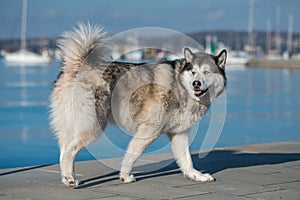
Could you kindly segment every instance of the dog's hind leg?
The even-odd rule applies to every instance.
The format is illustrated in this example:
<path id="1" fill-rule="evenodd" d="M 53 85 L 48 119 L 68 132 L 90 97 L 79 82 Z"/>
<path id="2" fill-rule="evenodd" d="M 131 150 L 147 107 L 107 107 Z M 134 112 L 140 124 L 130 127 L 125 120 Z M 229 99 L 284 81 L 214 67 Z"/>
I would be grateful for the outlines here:
<path id="1" fill-rule="evenodd" d="M 107 104 L 103 102 L 109 102 L 109 96 L 101 95 L 103 93 L 95 95 L 95 94 L 88 92 L 84 90 L 84 86 L 79 85 L 74 89 L 73 96 L 78 97 L 72 101 L 72 104 L 70 104 L 70 108 L 71 112 L 67 113 L 65 119 L 65 123 L 61 124 L 62 130 L 59 135 L 59 141 L 61 154 L 60 157 L 60 164 L 61 170 L 62 182 L 68 186 L 77 186 L 80 182 L 75 178 L 74 165 L 74 161 L 76 156 L 81 149 L 87 146 L 93 142 L 102 135 L 105 128 L 107 124 L 108 114 L 111 108 Z M 102 103 L 106 106 L 98 106 Z M 95 100 L 95 96 L 100 98 L 96 98 L 96 103 Z M 81 83 L 79 80 L 77 83 Z"/>
<path id="2" fill-rule="evenodd" d="M 59 142 L 60 144 L 60 164 L 62 181 L 65 185 L 70 186 L 75 186 L 79 185 L 80 181 L 76 179 L 74 167 L 74 162 L 75 158 L 79 151 L 93 142 L 100 136 L 99 131 L 97 131 L 98 135 L 96 134 L 96 130 L 91 130 L 89 131 L 82 131 L 77 134 L 75 134 L 70 138 L 65 138 Z"/>
<path id="3" fill-rule="evenodd" d="M 132 139 L 129 145 L 126 153 L 123 160 L 122 165 L 120 172 L 120 178 L 124 183 L 128 183 L 136 181 L 135 180 L 134 176 L 130 174 L 133 166 L 136 161 L 143 151 L 159 136 L 159 133 L 152 134 L 148 134 L 144 131 L 152 132 L 151 128 L 152 127 L 144 129 L 140 128 L 138 132 L 136 134 Z M 143 135 L 142 133 L 146 133 L 147 136 Z"/>
<path id="4" fill-rule="evenodd" d="M 203 182 L 209 182 L 214 181 L 214 178 L 209 174 L 203 174 L 195 169 L 194 169 L 189 149 L 189 139 L 188 134 L 189 136 L 189 131 L 188 131 L 180 133 L 174 134 L 167 133 L 172 143 L 172 150 L 177 163 L 184 174 L 184 175 L 193 180 Z"/>
<path id="5" fill-rule="evenodd" d="M 60 156 L 60 164 L 62 180 L 63 183 L 68 186 L 75 186 L 79 185 L 79 181 L 75 178 L 74 165 L 74 160 L 79 151 L 83 148 L 83 142 L 77 137 L 73 139 L 72 140 L 70 143 L 66 144 L 62 144 L 60 151 L 61 151 Z"/>
<path id="6" fill-rule="evenodd" d="M 96 114 L 91 112 L 87 112 L 90 107 L 83 107 L 83 109 L 86 113 L 78 111 L 74 117 L 76 120 L 71 123 L 67 124 L 69 128 L 64 130 L 67 134 L 60 134 L 63 135 L 59 138 L 60 152 L 60 162 L 62 181 L 65 185 L 70 186 L 77 186 L 79 183 L 75 176 L 74 167 L 74 162 L 75 158 L 79 151 L 93 142 L 99 137 L 100 137 L 103 132 L 104 131 L 100 131 L 100 127 L 104 128 L 101 130 L 104 130 L 106 123 L 101 124 L 97 121 Z"/>

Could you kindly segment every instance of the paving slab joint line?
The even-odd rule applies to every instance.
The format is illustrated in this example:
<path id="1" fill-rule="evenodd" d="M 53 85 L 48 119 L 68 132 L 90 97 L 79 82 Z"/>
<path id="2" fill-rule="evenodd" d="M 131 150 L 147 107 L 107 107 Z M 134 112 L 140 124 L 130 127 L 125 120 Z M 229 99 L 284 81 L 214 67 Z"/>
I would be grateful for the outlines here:
<path id="1" fill-rule="evenodd" d="M 291 181 L 287 181 L 275 183 L 265 184 L 260 186 L 271 186 L 284 184 L 291 183 L 297 183 L 298 182 L 299 184 L 300 180 L 295 180 Z"/>
<path id="2" fill-rule="evenodd" d="M 178 200 L 192 197 L 197 197 L 207 195 L 212 194 L 212 192 L 206 192 L 208 193 L 199 194 L 191 195 L 187 195 L 187 196 L 172 198 L 174 199 L 178 199 Z"/>
<path id="3" fill-rule="evenodd" d="M 251 195 L 262 194 L 274 192 L 279 191 L 289 191 L 287 189 L 283 188 L 278 188 L 276 189 L 268 190 L 259 192 L 247 193 L 248 194 L 236 195 L 239 197 L 246 197 Z"/>
<path id="4" fill-rule="evenodd" d="M 197 183 L 199 182 L 193 183 L 193 182 L 189 184 L 177 185 L 171 186 L 174 188 L 181 189 L 182 187 L 193 186 L 201 184 L 211 184 L 209 183 Z M 190 180 L 188 178 L 184 177 L 182 178 L 184 178 L 188 180 Z"/>

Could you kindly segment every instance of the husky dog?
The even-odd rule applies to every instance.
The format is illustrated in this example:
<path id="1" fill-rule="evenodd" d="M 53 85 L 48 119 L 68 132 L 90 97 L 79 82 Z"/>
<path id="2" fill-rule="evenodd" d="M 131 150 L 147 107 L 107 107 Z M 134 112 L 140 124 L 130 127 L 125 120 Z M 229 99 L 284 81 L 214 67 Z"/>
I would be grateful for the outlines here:
<path id="1" fill-rule="evenodd" d="M 215 98 L 222 93 L 226 85 L 225 68 L 227 53 L 224 49 L 216 56 L 201 52 L 193 52 L 188 48 L 184 48 L 184 58 L 172 61 L 162 61 L 146 63 L 131 63 L 111 61 L 108 53 L 108 38 L 101 27 L 94 25 L 86 25 L 80 24 L 72 31 L 66 32 L 57 43 L 62 53 L 62 65 L 60 74 L 55 82 L 51 97 L 51 125 L 58 140 L 60 151 L 60 163 L 62 182 L 68 186 L 76 186 L 80 182 L 75 178 L 74 167 L 74 159 L 79 151 L 96 140 L 103 132 L 108 122 L 115 123 L 134 135 L 133 136 L 123 160 L 120 172 L 120 179 L 126 183 L 136 181 L 131 172 L 133 165 L 143 151 L 158 137 L 163 133 L 167 134 L 171 142 L 172 150 L 177 163 L 184 175 L 196 181 L 205 182 L 215 181 L 211 174 L 204 174 L 194 169 L 189 149 L 189 141 L 188 136 L 191 126 L 204 115 Z"/>

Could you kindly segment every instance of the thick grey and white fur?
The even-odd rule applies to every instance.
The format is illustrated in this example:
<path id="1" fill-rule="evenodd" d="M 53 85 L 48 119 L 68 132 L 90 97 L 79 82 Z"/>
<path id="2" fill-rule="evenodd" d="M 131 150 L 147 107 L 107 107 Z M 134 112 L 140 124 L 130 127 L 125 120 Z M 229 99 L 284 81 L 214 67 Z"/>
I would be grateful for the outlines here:
<path id="1" fill-rule="evenodd" d="M 74 167 L 74 159 L 79 151 L 93 142 L 100 137 L 109 122 L 114 123 L 134 135 L 133 136 L 123 160 L 120 172 L 120 179 L 127 184 L 136 180 L 131 173 L 132 167 L 142 152 L 158 137 L 163 133 L 167 134 L 170 139 L 173 153 L 178 165 L 185 176 L 195 181 L 206 182 L 215 181 L 211 174 L 204 174 L 194 169 L 189 149 L 189 132 L 192 125 L 204 115 L 215 98 L 222 93 L 226 85 L 225 68 L 227 53 L 224 49 L 216 56 L 201 52 L 193 52 L 188 48 L 183 49 L 184 58 L 172 61 L 162 61 L 138 64 L 110 61 L 109 50 L 109 41 L 103 29 L 96 25 L 80 24 L 72 31 L 64 33 L 58 44 L 61 51 L 62 65 L 60 74 L 55 82 L 51 97 L 51 125 L 58 140 L 60 151 L 60 163 L 62 182 L 68 186 L 76 186 L 80 182 L 75 178 Z"/>

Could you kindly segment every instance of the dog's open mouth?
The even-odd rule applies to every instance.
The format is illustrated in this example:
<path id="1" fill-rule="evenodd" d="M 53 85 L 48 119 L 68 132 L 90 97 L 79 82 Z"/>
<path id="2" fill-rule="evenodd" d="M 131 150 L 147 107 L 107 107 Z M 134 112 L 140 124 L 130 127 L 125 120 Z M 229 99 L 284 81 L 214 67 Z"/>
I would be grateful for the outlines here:
<path id="1" fill-rule="evenodd" d="M 202 83 L 198 80 L 196 80 L 192 82 L 193 88 L 194 88 L 194 92 L 195 96 L 199 97 L 205 94 L 208 90 L 208 88 L 207 88 L 203 90 L 203 88 L 201 91 L 201 85 L 203 85 L 203 83 Z"/>
<path id="2" fill-rule="evenodd" d="M 194 91 L 195 96 L 199 97 L 205 94 L 208 90 L 209 89 L 201 90 L 200 88 L 196 87 L 195 86 Z"/>

